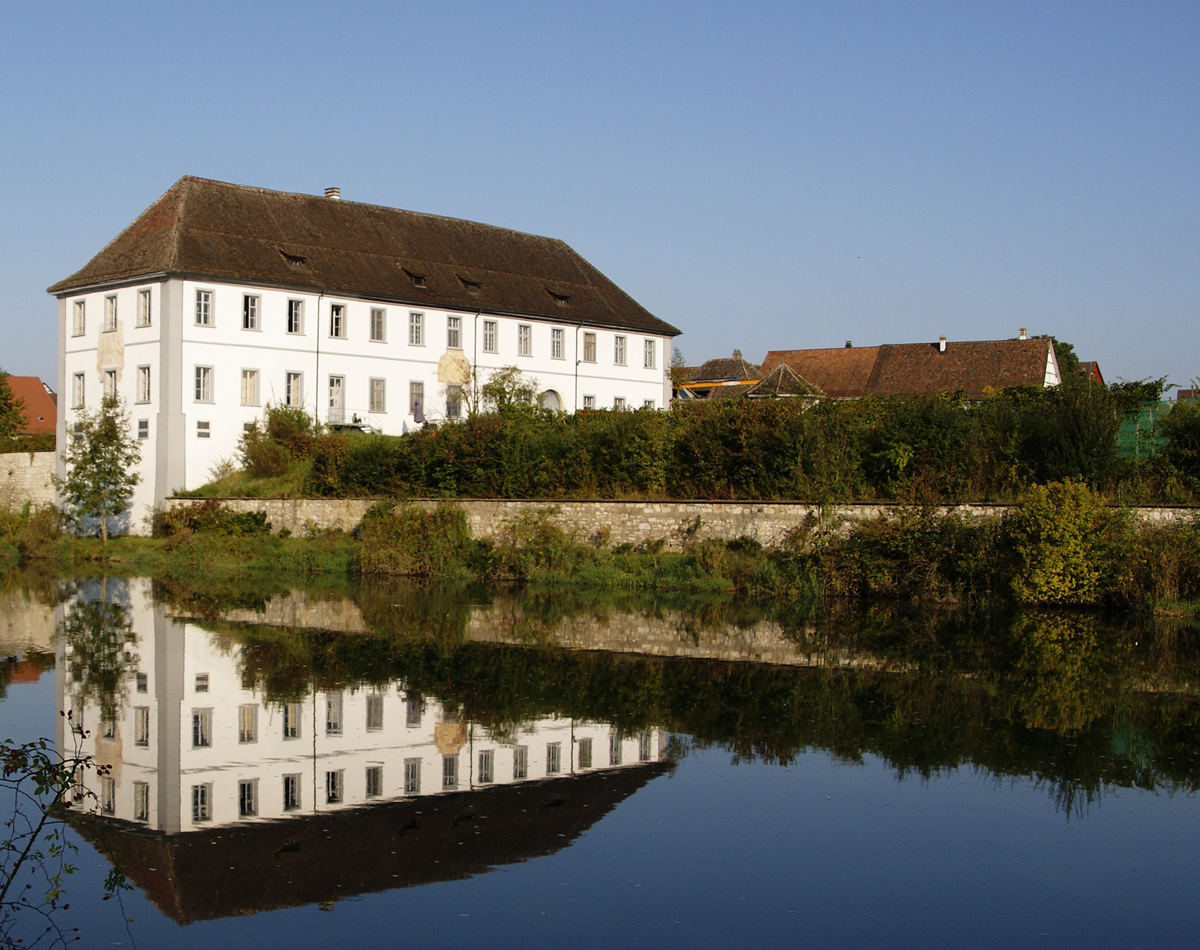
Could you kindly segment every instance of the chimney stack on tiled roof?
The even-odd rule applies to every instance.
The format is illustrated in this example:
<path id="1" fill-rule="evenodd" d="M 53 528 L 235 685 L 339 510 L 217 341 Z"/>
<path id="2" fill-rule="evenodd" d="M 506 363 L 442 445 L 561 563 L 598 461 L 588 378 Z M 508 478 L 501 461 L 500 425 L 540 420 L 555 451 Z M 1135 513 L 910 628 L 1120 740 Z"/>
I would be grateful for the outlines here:
<path id="1" fill-rule="evenodd" d="M 1028 340 L 1027 330 L 1024 326 L 1019 329 L 1019 340 Z"/>
<path id="2" fill-rule="evenodd" d="M 947 337 L 943 335 L 939 337 L 938 348 L 939 353 L 945 353 L 947 345 Z"/>
<path id="3" fill-rule="evenodd" d="M 327 187 L 325 190 L 325 197 L 340 201 L 340 187 Z"/>
<path id="4" fill-rule="evenodd" d="M 845 348 L 848 349 L 853 348 L 852 341 L 848 340 L 845 343 Z"/>

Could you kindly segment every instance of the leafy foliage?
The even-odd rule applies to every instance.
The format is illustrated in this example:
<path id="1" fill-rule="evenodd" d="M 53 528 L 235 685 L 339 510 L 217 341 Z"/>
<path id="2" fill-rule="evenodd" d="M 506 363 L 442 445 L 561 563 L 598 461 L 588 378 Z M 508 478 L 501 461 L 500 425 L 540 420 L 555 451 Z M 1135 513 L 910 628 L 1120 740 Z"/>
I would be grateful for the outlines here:
<path id="1" fill-rule="evenodd" d="M 130 430 L 128 412 L 116 397 L 106 397 L 98 413 L 78 409 L 63 459 L 68 475 L 59 485 L 69 510 L 78 521 L 95 520 L 102 540 L 107 544 L 110 519 L 119 518 L 128 512 L 134 488 L 141 479 L 136 469 L 141 457 L 140 446 Z"/>

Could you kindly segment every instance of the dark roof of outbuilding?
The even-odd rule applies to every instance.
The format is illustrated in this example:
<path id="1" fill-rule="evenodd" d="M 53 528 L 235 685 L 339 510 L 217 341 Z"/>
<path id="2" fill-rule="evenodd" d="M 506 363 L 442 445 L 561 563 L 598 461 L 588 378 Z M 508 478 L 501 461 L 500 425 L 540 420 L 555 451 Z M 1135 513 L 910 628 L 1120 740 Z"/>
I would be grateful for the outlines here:
<path id="1" fill-rule="evenodd" d="M 678 329 L 652 315 L 562 241 L 474 222 L 312 195 L 287 193 L 184 176 L 78 272 L 47 289 L 58 296 L 89 287 L 158 273 L 340 293 L 421 306 L 533 316 L 561 322 L 621 328 L 677 336 Z"/>
<path id="2" fill-rule="evenodd" d="M 760 367 L 746 361 L 742 356 L 740 350 L 735 350 L 733 357 L 711 359 L 696 367 L 686 367 L 684 371 L 687 382 L 698 382 L 736 380 L 755 380 L 761 377 Z"/>
<path id="3" fill-rule="evenodd" d="M 947 342 L 945 352 L 940 352 L 937 344 L 901 344 L 873 347 L 814 350 L 772 351 L 764 361 L 764 371 L 785 363 L 828 396 L 899 395 L 963 391 L 968 398 L 981 398 L 988 389 L 1001 389 L 1019 386 L 1043 386 L 1052 349 L 1049 339 Z"/>

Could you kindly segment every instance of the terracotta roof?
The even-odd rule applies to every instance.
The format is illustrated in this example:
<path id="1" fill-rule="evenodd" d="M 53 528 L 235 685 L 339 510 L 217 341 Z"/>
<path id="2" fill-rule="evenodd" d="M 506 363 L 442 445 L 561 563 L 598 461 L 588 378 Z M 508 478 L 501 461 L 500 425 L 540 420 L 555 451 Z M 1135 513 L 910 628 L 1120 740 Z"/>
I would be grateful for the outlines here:
<path id="1" fill-rule="evenodd" d="M 649 313 L 564 242 L 474 222 L 318 196 L 280 192 L 184 176 L 79 271 L 47 289 L 59 296 L 91 286 L 162 274 L 358 295 L 419 306 L 533 316 L 562 322 L 629 329 L 674 336 L 680 331 Z"/>
<path id="2" fill-rule="evenodd" d="M 26 377 L 9 375 L 7 379 L 11 390 L 16 398 L 24 401 L 25 426 L 20 430 L 21 434 L 42 434 L 55 432 L 57 415 L 56 403 L 57 397 L 38 377 Z"/>
<path id="3" fill-rule="evenodd" d="M 828 396 L 836 398 L 864 396 L 879 353 L 879 347 L 856 347 L 852 348 L 773 351 L 768 353 L 762 364 L 763 373 L 770 373 L 781 363 L 785 363 L 803 378 Z"/>
<path id="4" fill-rule="evenodd" d="M 981 398 L 987 389 L 1000 389 L 1018 386 L 1043 386 L 1048 360 L 1052 352 L 1048 339 L 1014 340 L 947 342 L 945 352 L 940 352 L 938 344 L 900 344 L 875 347 L 780 351 L 769 353 L 763 364 L 766 371 L 784 362 L 828 396 L 898 395 L 963 391 L 969 398 Z"/>

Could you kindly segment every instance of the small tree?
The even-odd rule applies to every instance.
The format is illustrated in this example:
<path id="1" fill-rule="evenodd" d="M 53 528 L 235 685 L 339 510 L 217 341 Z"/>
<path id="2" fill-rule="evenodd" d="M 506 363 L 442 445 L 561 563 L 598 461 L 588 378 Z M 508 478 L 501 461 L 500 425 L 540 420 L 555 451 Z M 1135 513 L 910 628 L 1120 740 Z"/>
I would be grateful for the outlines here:
<path id="1" fill-rule="evenodd" d="M 106 397 L 99 412 L 77 411 L 64 458 L 68 477 L 58 483 L 71 513 L 78 519 L 96 519 L 103 543 L 108 544 L 108 519 L 121 516 L 129 509 L 134 488 L 141 479 L 135 468 L 141 459 L 140 448 L 130 429 L 128 413 L 118 397 Z"/>
<path id="2" fill-rule="evenodd" d="M 24 400 L 17 398 L 9 385 L 7 372 L 0 368 L 0 442 L 4 442 L 16 436 L 26 423 Z"/>
<path id="3" fill-rule="evenodd" d="M 522 409 L 528 410 L 536 407 L 538 400 L 538 380 L 525 376 L 516 366 L 507 366 L 494 371 L 479 391 L 485 404 L 493 407 L 500 412 Z"/>

